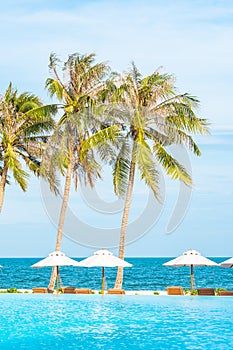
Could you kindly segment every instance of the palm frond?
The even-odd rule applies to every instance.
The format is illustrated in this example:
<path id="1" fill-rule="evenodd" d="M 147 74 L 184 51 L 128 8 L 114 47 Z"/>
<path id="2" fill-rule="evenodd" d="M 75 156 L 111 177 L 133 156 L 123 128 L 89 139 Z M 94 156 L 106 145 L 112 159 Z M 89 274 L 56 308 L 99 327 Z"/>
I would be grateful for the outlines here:
<path id="1" fill-rule="evenodd" d="M 89 150 L 86 155 L 84 159 L 80 162 L 76 162 L 76 167 L 74 167 L 74 172 L 76 173 L 77 172 L 80 176 L 80 180 L 84 182 L 84 186 L 85 185 L 89 184 L 92 189 L 94 185 L 94 184 L 97 179 L 101 179 L 101 174 L 102 168 L 100 164 L 95 159 L 93 150 Z"/>
<path id="2" fill-rule="evenodd" d="M 55 53 L 51 53 L 49 59 L 49 69 L 51 70 L 55 68 L 56 68 L 57 65 L 61 62 L 60 59 L 58 59 L 57 55 Z"/>
<path id="3" fill-rule="evenodd" d="M 163 167 L 168 175 L 173 179 L 178 179 L 185 183 L 188 187 L 192 185 L 192 181 L 191 177 L 180 163 L 168 153 L 164 147 L 163 147 L 158 143 L 154 143 L 153 149 L 154 155 L 158 161 Z"/>
<path id="4" fill-rule="evenodd" d="M 127 139 L 124 139 L 118 155 L 115 161 L 113 169 L 113 178 L 114 192 L 121 198 L 123 198 L 127 190 L 129 178 L 130 166 L 130 161 L 131 149 L 130 144 L 129 144 Z"/>
<path id="5" fill-rule="evenodd" d="M 183 104 L 174 104 L 173 109 L 175 110 L 171 114 L 167 116 L 166 121 L 172 126 L 185 131 L 195 134 L 208 134 L 209 132 L 208 128 L 209 124 L 207 120 L 202 118 L 197 118 L 195 114 L 192 109 L 188 106 Z"/>
<path id="6" fill-rule="evenodd" d="M 9 102 L 10 98 L 12 95 L 12 83 L 10 82 L 8 87 L 5 93 L 4 98 L 7 103 Z"/>
<path id="7" fill-rule="evenodd" d="M 108 127 L 107 127 L 97 132 L 93 135 L 86 139 L 81 142 L 80 153 L 80 159 L 84 158 L 86 153 L 88 149 L 94 148 L 100 145 L 105 143 L 106 141 L 110 141 L 115 139 L 119 136 L 120 132 L 120 130 L 119 125 L 113 125 Z"/>
<path id="8" fill-rule="evenodd" d="M 172 126 L 166 125 L 162 127 L 162 131 L 161 132 L 149 127 L 147 129 L 145 133 L 146 137 L 150 140 L 152 140 L 155 142 L 159 142 L 161 146 L 178 145 L 184 145 L 196 155 L 199 156 L 201 155 L 201 152 L 198 146 L 195 142 L 192 137 L 181 130 L 177 130 Z"/>
<path id="9" fill-rule="evenodd" d="M 48 78 L 45 83 L 45 87 L 48 91 L 51 97 L 53 97 L 55 95 L 59 101 L 62 101 L 64 96 L 64 88 L 57 80 L 50 78 Z"/>
<path id="10" fill-rule="evenodd" d="M 129 71 L 130 75 L 133 79 L 134 82 L 137 87 L 139 87 L 141 83 L 142 76 L 135 64 L 136 63 L 132 61 L 131 64 L 130 70 Z"/>
<path id="11" fill-rule="evenodd" d="M 136 163 L 142 180 L 144 180 L 146 184 L 153 192 L 155 197 L 159 200 L 159 173 L 155 164 L 153 155 L 148 144 L 143 140 L 138 141 L 140 142 L 137 141 L 136 154 Z"/>
<path id="12" fill-rule="evenodd" d="M 25 171 L 22 169 L 15 167 L 12 170 L 15 181 L 16 181 L 24 192 L 26 192 L 27 188 L 27 182 L 29 178 L 29 174 Z"/>
<path id="13" fill-rule="evenodd" d="M 17 158 L 17 154 L 16 153 L 12 147 L 8 147 L 7 151 L 5 152 L 4 159 L 9 169 L 13 174 L 13 176 L 15 180 L 19 185 L 23 191 L 26 191 L 27 187 L 27 181 L 29 177 L 29 174 L 25 171 L 23 170 L 21 165 Z"/>
<path id="14" fill-rule="evenodd" d="M 27 155 L 21 152 L 17 152 L 22 158 L 30 171 L 31 171 L 37 176 L 39 176 L 40 170 L 40 163 L 37 158 L 34 157 L 30 155 Z"/>

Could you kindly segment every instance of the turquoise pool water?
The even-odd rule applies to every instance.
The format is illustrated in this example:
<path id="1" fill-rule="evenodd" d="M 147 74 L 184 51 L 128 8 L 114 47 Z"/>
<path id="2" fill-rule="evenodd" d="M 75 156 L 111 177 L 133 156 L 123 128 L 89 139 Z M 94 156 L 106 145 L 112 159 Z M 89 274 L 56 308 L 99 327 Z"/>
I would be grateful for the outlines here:
<path id="1" fill-rule="evenodd" d="M 0 350 L 23 349 L 33 350 L 64 349 L 105 349 L 110 350 L 121 349 L 218 349 L 233 349 L 233 297 L 185 297 L 141 296 L 61 295 L 57 296 L 49 295 L 0 295 L 0 312 L 1 316 L 0 329 Z"/>

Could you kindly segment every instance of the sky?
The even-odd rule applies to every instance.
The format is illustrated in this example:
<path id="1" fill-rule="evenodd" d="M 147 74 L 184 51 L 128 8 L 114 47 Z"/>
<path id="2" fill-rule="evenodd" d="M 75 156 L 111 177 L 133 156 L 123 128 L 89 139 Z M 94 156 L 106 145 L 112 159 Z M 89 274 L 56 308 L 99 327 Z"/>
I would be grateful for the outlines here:
<path id="1" fill-rule="evenodd" d="M 46 103 L 51 101 L 44 88 L 45 80 L 49 77 L 48 62 L 50 53 L 54 52 L 64 61 L 71 53 L 96 53 L 98 61 L 107 61 L 113 70 L 121 72 L 129 67 L 130 62 L 134 61 L 143 75 L 151 74 L 157 68 L 176 77 L 176 85 L 180 92 L 187 92 L 199 98 L 200 104 L 198 115 L 207 118 L 210 124 L 210 136 L 195 137 L 202 151 L 202 157 L 194 157 L 185 150 L 173 150 L 177 156 L 181 157 L 192 173 L 194 185 L 190 191 L 177 182 L 171 181 L 161 172 L 162 205 L 154 202 L 146 187 L 137 179 L 132 203 L 126 256 L 175 256 L 190 248 L 195 249 L 208 256 L 233 256 L 233 166 L 232 162 L 233 144 L 232 94 L 233 88 L 233 4 L 231 0 L 181 1 L 158 0 L 130 1 L 49 1 L 9 0 L 1 5 L 0 19 L 1 43 L 0 70 L 0 94 L 4 93 L 10 81 L 20 92 L 29 91 L 37 94 Z M 59 212 L 59 199 L 52 196 L 41 181 L 32 177 L 27 192 L 23 193 L 14 183 L 7 187 L 4 206 L 0 219 L 0 256 L 44 256 L 54 250 L 56 238 L 56 223 Z M 67 255 L 80 257 L 89 255 L 97 249 L 107 247 L 116 253 L 123 205 L 113 194 L 110 169 L 105 169 L 103 181 L 96 184 L 96 194 L 81 187 L 77 193 L 72 190 L 62 249 Z"/>

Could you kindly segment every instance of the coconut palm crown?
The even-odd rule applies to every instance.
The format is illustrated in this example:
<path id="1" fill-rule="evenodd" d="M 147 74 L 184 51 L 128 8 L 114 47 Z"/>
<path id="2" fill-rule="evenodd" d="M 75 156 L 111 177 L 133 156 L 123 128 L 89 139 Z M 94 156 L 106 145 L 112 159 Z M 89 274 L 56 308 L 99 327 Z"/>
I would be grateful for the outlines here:
<path id="1" fill-rule="evenodd" d="M 23 191 L 26 191 L 29 172 L 25 169 L 27 168 L 35 174 L 39 176 L 39 169 L 42 152 L 44 146 L 49 132 L 53 128 L 54 124 L 51 114 L 55 113 L 56 109 L 53 105 L 45 106 L 36 95 L 25 92 L 18 95 L 17 89 L 12 88 L 12 83 L 10 83 L 4 95 L 0 97 L 0 177 L 0 212 L 2 209 L 5 191 L 5 187 L 9 182 L 10 177 L 13 177 L 16 183 L 20 186 Z"/>

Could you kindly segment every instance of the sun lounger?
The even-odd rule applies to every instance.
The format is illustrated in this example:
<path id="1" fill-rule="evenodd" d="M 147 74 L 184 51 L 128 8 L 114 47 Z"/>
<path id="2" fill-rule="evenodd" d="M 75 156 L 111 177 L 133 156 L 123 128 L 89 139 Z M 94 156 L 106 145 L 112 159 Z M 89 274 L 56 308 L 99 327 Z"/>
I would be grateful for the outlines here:
<path id="1" fill-rule="evenodd" d="M 75 290 L 75 294 L 92 294 L 92 290 L 87 288 L 76 288 Z"/>
<path id="2" fill-rule="evenodd" d="M 125 290 L 119 289 L 109 289 L 107 292 L 107 294 L 111 294 L 124 295 L 125 294 Z"/>
<path id="3" fill-rule="evenodd" d="M 38 287 L 34 287 L 36 288 L 32 288 L 33 293 L 36 294 L 44 294 L 48 293 L 48 289 L 46 288 Z"/>
<path id="4" fill-rule="evenodd" d="M 75 294 L 75 292 L 76 288 L 71 286 L 69 287 L 63 287 L 62 289 L 62 293 L 67 294 Z"/>
<path id="5" fill-rule="evenodd" d="M 171 287 L 167 287 L 167 295 L 184 295 L 183 288 L 179 286 L 169 286 Z"/>
<path id="6" fill-rule="evenodd" d="M 197 288 L 198 294 L 198 295 L 203 296 L 214 296 L 215 294 L 215 292 L 213 288 L 199 288 L 198 290 Z"/>
<path id="7" fill-rule="evenodd" d="M 220 290 L 219 292 L 219 296 L 233 296 L 233 290 Z"/>

